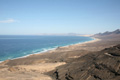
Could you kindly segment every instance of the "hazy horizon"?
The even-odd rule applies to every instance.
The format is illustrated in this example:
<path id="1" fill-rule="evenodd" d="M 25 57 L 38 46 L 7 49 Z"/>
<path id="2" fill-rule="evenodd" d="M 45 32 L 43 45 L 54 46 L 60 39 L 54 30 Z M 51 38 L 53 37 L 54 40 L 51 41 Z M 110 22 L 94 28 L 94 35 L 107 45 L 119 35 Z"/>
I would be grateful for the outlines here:
<path id="1" fill-rule="evenodd" d="M 0 35 L 30 35 L 49 34 L 65 34 L 69 33 L 86 34 L 95 34 L 101 32 L 109 31 L 113 31 L 120 28 L 120 0 L 0 0 Z"/>

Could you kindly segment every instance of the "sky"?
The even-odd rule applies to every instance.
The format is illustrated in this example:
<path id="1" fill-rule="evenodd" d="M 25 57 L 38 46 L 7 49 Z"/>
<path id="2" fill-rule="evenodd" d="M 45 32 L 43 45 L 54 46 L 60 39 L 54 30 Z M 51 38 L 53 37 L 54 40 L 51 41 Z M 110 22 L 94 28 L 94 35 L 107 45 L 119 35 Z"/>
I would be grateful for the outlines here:
<path id="1" fill-rule="evenodd" d="M 37 35 L 42 33 L 53 34 L 70 33 L 89 34 L 93 34 L 106 31 L 112 31 L 118 29 L 120 29 L 120 0 L 0 0 L 0 35 Z"/>

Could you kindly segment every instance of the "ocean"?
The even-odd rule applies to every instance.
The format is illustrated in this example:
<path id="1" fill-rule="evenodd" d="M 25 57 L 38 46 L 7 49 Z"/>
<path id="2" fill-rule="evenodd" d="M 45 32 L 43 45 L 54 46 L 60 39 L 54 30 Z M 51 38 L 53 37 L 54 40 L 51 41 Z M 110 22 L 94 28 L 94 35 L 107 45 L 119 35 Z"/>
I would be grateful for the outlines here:
<path id="1" fill-rule="evenodd" d="M 0 35 L 0 61 L 4 61 L 5 60 L 18 58 L 23 57 L 28 55 L 33 54 L 44 52 L 50 50 L 55 49 L 55 48 L 64 46 L 71 45 L 84 42 L 88 41 L 93 40 L 93 39 L 89 37 L 75 36 L 27 36 L 23 35 L 25 36 L 18 35 L 20 36 L 12 35 Z"/>

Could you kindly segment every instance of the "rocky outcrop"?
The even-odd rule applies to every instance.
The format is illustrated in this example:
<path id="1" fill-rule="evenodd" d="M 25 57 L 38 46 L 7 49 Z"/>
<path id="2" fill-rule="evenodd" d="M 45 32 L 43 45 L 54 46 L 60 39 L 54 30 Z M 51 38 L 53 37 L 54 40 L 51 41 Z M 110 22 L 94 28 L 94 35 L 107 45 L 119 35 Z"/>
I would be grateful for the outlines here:
<path id="1" fill-rule="evenodd" d="M 120 80 L 120 45 L 118 45 L 113 47 L 107 48 L 106 48 L 103 50 L 98 52 L 94 52 L 78 58 L 74 59 L 70 62 L 65 65 L 61 66 L 56 69 L 58 69 L 57 71 L 59 78 L 58 80 L 116 80 Z M 57 80 L 53 75 L 55 71 L 50 71 L 52 72 L 47 73 L 51 76 L 56 80 Z"/>

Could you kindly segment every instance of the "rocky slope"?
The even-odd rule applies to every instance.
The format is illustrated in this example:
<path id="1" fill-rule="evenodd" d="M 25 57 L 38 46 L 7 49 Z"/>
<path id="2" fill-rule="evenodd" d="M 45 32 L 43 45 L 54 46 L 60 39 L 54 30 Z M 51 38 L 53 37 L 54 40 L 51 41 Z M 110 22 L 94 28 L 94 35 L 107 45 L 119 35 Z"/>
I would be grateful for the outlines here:
<path id="1" fill-rule="evenodd" d="M 113 47 L 107 48 L 104 49 L 104 50 L 97 52 L 89 54 L 86 55 L 72 60 L 72 61 L 67 64 L 63 66 L 58 67 L 57 69 L 48 73 L 48 74 L 54 78 L 54 80 L 120 80 L 120 45 L 118 45 Z"/>

